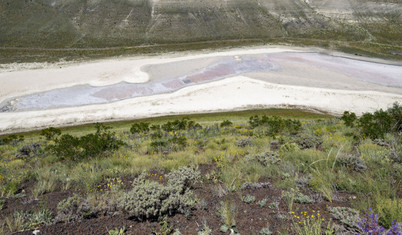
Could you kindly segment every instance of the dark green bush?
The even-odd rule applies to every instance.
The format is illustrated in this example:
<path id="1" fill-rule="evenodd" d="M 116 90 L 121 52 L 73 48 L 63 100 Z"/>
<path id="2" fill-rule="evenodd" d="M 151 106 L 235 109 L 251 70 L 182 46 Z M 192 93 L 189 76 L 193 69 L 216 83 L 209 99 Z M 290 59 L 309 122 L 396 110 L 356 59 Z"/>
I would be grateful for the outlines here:
<path id="1" fill-rule="evenodd" d="M 234 124 L 232 122 L 228 120 L 224 120 L 220 125 L 221 128 L 232 126 Z"/>
<path id="2" fill-rule="evenodd" d="M 272 136 L 274 136 L 282 132 L 287 131 L 292 134 L 297 134 L 301 128 L 301 122 L 297 120 L 288 119 L 284 119 L 278 116 L 272 116 L 268 117 L 264 114 L 260 119 L 258 115 L 256 115 L 249 118 L 249 123 L 251 127 L 253 129 L 259 126 L 266 126 L 267 130 L 266 134 Z"/>
<path id="3" fill-rule="evenodd" d="M 133 134 L 141 133 L 145 133 L 145 134 L 149 132 L 150 130 L 150 123 L 144 122 L 139 122 L 141 123 L 136 123 L 132 124 L 131 129 L 130 127 L 130 132 Z"/>
<path id="4" fill-rule="evenodd" d="M 3 144 L 7 144 L 16 145 L 18 143 L 23 141 L 24 140 L 24 136 L 20 135 L 21 136 L 14 135 L 16 134 L 12 134 L 6 137 L 7 138 L 2 138 L 2 142 Z"/>
<path id="5" fill-rule="evenodd" d="M 378 139 L 383 139 L 386 133 L 393 133 L 391 132 L 400 133 L 402 130 L 402 107 L 396 101 L 393 106 L 386 111 L 384 111 L 381 109 L 373 113 L 364 113 L 358 120 L 355 114 L 345 111 L 341 118 L 345 123 L 346 126 L 354 127 L 354 124 L 357 119 L 357 124 L 360 134 L 363 138 L 367 137 L 373 140 Z"/>
<path id="6" fill-rule="evenodd" d="M 71 135 L 67 134 L 62 134 L 59 138 L 55 139 L 55 145 L 51 145 L 47 148 L 49 149 L 55 153 L 58 157 L 63 158 L 61 159 L 68 158 L 73 159 L 78 157 L 80 152 L 79 143 L 80 145 L 80 139 Z"/>
<path id="7" fill-rule="evenodd" d="M 160 127 L 162 126 L 154 124 L 150 126 L 150 129 L 154 131 L 158 131 L 162 128 Z"/>
<path id="8" fill-rule="evenodd" d="M 402 130 L 402 106 L 397 102 L 395 102 L 392 107 L 387 110 L 387 113 L 391 116 L 392 120 L 392 130 L 396 132 L 401 132 Z"/>
<path id="9" fill-rule="evenodd" d="M 180 120 L 168 121 L 168 122 L 162 125 L 162 129 L 168 132 L 172 131 L 187 130 L 192 128 L 195 129 L 200 129 L 201 127 L 201 125 L 187 118 L 183 118 Z"/>
<path id="10" fill-rule="evenodd" d="M 361 135 L 364 137 L 368 137 L 372 139 L 383 138 L 385 134 L 391 131 L 392 127 L 392 117 L 386 112 L 381 109 L 380 110 L 375 112 L 374 114 L 368 113 L 363 114 L 359 119 L 358 124 L 359 127 L 361 131 Z"/>
<path id="11" fill-rule="evenodd" d="M 341 120 L 343 120 L 346 126 L 350 127 L 354 127 L 355 121 L 356 123 L 357 118 L 356 114 L 352 112 L 350 113 L 349 111 L 345 111 L 343 114 L 343 117 L 342 115 Z"/>
<path id="12" fill-rule="evenodd" d="M 61 130 L 53 127 L 51 127 L 41 130 L 40 135 L 44 136 L 48 140 L 54 139 L 55 138 L 60 135 L 61 135 Z"/>
<path id="13" fill-rule="evenodd" d="M 116 150 L 125 143 L 117 139 L 114 133 L 109 131 L 110 128 L 105 126 L 102 124 L 96 124 L 97 131 L 93 134 L 88 134 L 79 138 L 72 136 L 68 134 L 61 135 L 59 138 L 55 139 L 55 144 L 48 147 L 48 148 L 60 157 L 65 158 L 73 159 L 82 158 L 94 157 L 103 153 L 107 151 L 112 151 Z"/>

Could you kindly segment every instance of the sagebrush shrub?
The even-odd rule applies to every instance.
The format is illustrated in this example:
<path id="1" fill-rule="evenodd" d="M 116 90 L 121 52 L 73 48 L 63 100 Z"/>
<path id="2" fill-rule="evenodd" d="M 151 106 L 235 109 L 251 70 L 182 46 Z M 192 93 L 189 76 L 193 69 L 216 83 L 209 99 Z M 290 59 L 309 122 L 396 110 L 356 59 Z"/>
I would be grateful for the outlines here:
<path id="1" fill-rule="evenodd" d="M 120 203 L 121 208 L 129 214 L 139 220 L 154 219 L 160 219 L 166 215 L 171 215 L 177 213 L 187 213 L 190 207 L 192 207 L 195 203 L 194 196 L 191 187 L 200 176 L 200 172 L 188 167 L 183 167 L 169 173 L 166 177 L 167 179 L 167 184 L 165 185 L 152 181 L 146 179 L 146 174 L 142 173 L 133 183 L 133 189 L 123 196 Z"/>
<path id="2" fill-rule="evenodd" d="M 85 214 L 90 212 L 90 210 L 89 206 L 85 203 L 84 204 L 84 199 L 80 196 L 76 194 L 72 196 L 59 202 L 57 206 L 57 212 L 56 221 L 74 221 L 79 220 L 84 217 Z"/>
<path id="3" fill-rule="evenodd" d="M 301 133 L 296 136 L 295 141 L 301 148 L 301 149 L 305 149 L 316 148 L 321 145 L 323 141 L 322 140 L 320 137 L 312 133 L 311 133 L 303 132 L 305 133 Z"/>
<path id="4" fill-rule="evenodd" d="M 245 159 L 248 161 L 256 161 L 262 165 L 264 166 L 268 166 L 270 164 L 275 164 L 279 162 L 280 160 L 278 157 L 278 153 L 276 152 L 270 151 L 266 151 L 258 154 L 250 154 L 245 156 Z"/>
<path id="5" fill-rule="evenodd" d="M 346 167 L 355 171 L 359 172 L 363 171 L 367 169 L 367 165 L 366 165 L 364 160 L 358 156 L 352 154 L 348 154 L 340 157 L 339 157 L 337 162 L 341 165 L 346 166 Z"/>
<path id="6" fill-rule="evenodd" d="M 348 232 L 357 233 L 362 231 L 359 228 L 358 223 L 360 219 L 359 217 L 359 213 L 357 210 L 347 207 L 331 207 L 333 208 L 329 208 L 331 215 L 342 224 L 343 228 L 341 229 L 345 231 L 346 232 Z"/>

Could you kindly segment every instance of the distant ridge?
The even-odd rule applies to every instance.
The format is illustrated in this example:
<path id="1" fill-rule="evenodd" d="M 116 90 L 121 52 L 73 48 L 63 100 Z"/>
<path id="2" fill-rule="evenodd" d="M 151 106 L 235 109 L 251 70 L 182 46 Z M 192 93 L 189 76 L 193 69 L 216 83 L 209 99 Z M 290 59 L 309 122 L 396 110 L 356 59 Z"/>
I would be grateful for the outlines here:
<path id="1" fill-rule="evenodd" d="M 381 43 L 398 46 L 402 46 L 402 4 L 400 0 L 339 0 L 335 1 L 319 0 L 154 0 L 0 0 L 0 47 L 86 48 L 118 47 L 159 43 L 176 43 L 196 41 L 242 39 L 301 38 L 306 39 L 338 40 L 354 42 L 358 41 L 374 43 Z"/>

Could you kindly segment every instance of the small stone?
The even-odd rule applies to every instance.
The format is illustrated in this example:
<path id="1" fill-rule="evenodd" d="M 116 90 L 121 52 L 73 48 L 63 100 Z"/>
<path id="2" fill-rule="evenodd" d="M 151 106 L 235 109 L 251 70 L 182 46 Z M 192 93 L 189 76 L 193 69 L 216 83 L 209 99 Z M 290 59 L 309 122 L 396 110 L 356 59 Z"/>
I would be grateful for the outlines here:
<path id="1" fill-rule="evenodd" d="M 34 230 L 33 233 L 35 235 L 41 235 L 42 234 L 40 230 Z"/>

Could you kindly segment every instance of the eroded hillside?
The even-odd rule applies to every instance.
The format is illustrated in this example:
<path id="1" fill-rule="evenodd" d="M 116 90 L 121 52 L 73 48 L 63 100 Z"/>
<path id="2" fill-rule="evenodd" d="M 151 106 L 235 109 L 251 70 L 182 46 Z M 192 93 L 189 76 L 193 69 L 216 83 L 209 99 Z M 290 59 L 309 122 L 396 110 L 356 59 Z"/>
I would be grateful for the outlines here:
<path id="1" fill-rule="evenodd" d="M 92 0 L 0 0 L 0 63 L 29 62 L 94 59 L 114 56 L 189 50 L 211 49 L 266 44 L 298 46 L 316 46 L 352 54 L 400 60 L 402 56 L 402 0 L 341 0 L 337 1 L 321 0 L 218 0 Z"/>

